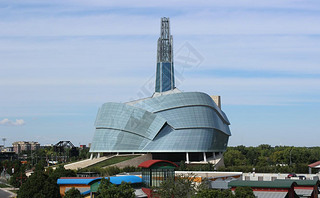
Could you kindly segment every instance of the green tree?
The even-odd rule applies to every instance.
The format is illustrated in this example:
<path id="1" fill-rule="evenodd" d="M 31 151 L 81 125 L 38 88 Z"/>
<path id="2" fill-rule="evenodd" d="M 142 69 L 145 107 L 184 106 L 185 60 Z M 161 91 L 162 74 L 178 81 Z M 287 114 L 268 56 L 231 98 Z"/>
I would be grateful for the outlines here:
<path id="1" fill-rule="evenodd" d="M 80 198 L 82 197 L 80 191 L 77 189 L 73 187 L 71 189 L 66 192 L 64 198 Z"/>
<path id="2" fill-rule="evenodd" d="M 56 180 L 61 177 L 76 177 L 76 174 L 73 170 L 65 169 L 63 165 L 59 165 L 56 169 L 56 170 L 50 172 L 53 172 L 49 174 L 51 178 L 52 177 L 55 181 Z"/>
<path id="3" fill-rule="evenodd" d="M 34 173 L 27 179 L 25 183 L 23 183 L 18 192 L 18 198 L 60 198 L 60 194 L 58 185 L 57 184 L 57 179 L 61 177 L 69 177 L 76 176 L 75 172 L 71 170 L 66 170 L 63 166 L 59 166 L 56 170 L 49 169 L 45 172 L 44 167 L 45 161 L 41 161 L 36 165 Z"/>
<path id="4" fill-rule="evenodd" d="M 27 177 L 24 171 L 18 171 L 20 172 L 16 172 L 10 177 L 9 184 L 17 188 L 19 188 L 27 179 Z"/>
<path id="5" fill-rule="evenodd" d="M 89 158 L 90 154 L 89 152 L 89 148 L 83 148 L 85 149 L 81 149 L 79 154 L 79 158 L 81 159 L 85 159 Z"/>
<path id="6" fill-rule="evenodd" d="M 110 182 L 110 179 L 106 179 L 102 178 L 98 190 L 98 194 L 97 198 L 122 198 L 124 197 L 129 198 L 133 198 L 135 197 L 134 190 L 130 185 L 129 183 L 123 182 L 119 186 L 115 185 Z"/>
<path id="7" fill-rule="evenodd" d="M 249 187 L 237 187 L 235 191 L 235 197 L 240 198 L 255 198 L 255 196 L 251 188 Z"/>
<path id="8" fill-rule="evenodd" d="M 185 176 L 180 175 L 175 177 L 175 181 L 172 177 L 172 179 L 168 179 L 162 182 L 159 187 L 157 187 L 153 188 L 153 189 L 155 193 L 160 195 L 161 198 L 173 198 L 171 197 L 178 198 L 188 198 L 194 196 L 196 191 L 195 188 L 194 179 L 195 181 L 195 175 L 191 175 Z"/>
<path id="9" fill-rule="evenodd" d="M 235 166 L 244 165 L 245 163 L 245 157 L 240 151 L 236 150 L 227 150 L 227 152 L 225 152 L 224 157 L 224 161 L 226 166 Z"/>
<path id="10" fill-rule="evenodd" d="M 20 187 L 22 183 L 26 181 L 27 178 L 25 174 L 26 167 L 27 166 L 23 164 L 22 165 L 20 161 L 16 160 L 12 162 L 7 169 L 7 170 L 9 169 L 12 175 L 12 176 L 9 181 L 10 185 L 11 185 L 18 188 L 19 187 Z M 13 173 L 12 171 L 13 169 Z"/>
<path id="11" fill-rule="evenodd" d="M 18 192 L 18 198 L 60 198 L 59 188 L 55 180 L 51 178 L 41 170 L 37 170 L 29 177 L 25 183 L 23 183 Z"/>

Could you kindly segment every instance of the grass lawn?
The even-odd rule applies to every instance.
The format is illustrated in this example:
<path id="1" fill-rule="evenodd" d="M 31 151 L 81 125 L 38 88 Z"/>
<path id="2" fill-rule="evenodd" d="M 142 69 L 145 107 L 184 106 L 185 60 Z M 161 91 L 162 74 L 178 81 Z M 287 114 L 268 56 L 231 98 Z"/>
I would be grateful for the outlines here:
<path id="1" fill-rule="evenodd" d="M 87 168 L 100 167 L 100 168 L 108 166 L 114 164 L 124 161 L 132 159 L 141 156 L 139 155 L 132 155 L 128 156 L 116 156 L 97 163 L 93 165 L 86 167 Z"/>

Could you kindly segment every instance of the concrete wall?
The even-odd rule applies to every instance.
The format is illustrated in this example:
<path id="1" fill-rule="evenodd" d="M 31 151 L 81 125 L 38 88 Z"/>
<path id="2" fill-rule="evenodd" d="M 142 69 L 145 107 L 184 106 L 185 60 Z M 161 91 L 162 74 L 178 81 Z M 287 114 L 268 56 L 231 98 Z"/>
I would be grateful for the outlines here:
<path id="1" fill-rule="evenodd" d="M 219 108 L 221 109 L 221 97 L 219 96 L 210 96 Z"/>

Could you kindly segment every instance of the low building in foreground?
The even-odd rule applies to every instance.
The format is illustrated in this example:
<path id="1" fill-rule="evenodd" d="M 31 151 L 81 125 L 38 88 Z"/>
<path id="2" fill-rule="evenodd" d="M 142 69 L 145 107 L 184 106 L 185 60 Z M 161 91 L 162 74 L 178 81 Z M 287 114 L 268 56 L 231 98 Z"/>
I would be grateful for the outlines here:
<path id="1" fill-rule="evenodd" d="M 59 185 L 60 193 L 61 196 L 63 197 L 67 191 L 71 189 L 73 187 L 79 190 L 82 196 L 86 198 L 96 197 L 97 192 L 102 178 L 100 177 L 62 177 L 57 180 L 57 184 Z M 106 179 L 110 179 L 111 184 L 119 185 L 123 182 L 129 183 L 135 187 L 135 191 L 136 197 L 146 197 L 146 196 L 141 189 L 142 181 L 141 177 L 129 175 L 127 176 L 119 176 L 105 177 Z"/>
<path id="2" fill-rule="evenodd" d="M 292 180 L 288 179 L 284 180 L 277 179 L 273 181 L 253 181 L 237 180 L 231 181 L 227 184 L 233 192 L 238 187 L 250 187 L 253 191 L 256 197 L 261 197 L 284 198 L 294 198 L 299 197 L 318 198 L 319 189 L 319 180 Z"/>

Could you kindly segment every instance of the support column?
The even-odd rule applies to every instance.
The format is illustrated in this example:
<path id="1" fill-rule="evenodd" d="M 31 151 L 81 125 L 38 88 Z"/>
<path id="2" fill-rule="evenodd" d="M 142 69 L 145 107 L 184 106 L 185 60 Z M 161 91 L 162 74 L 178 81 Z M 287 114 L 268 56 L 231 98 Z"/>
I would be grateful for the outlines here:
<path id="1" fill-rule="evenodd" d="M 100 153 L 98 153 L 97 158 L 100 158 Z"/>
<path id="2" fill-rule="evenodd" d="M 215 152 L 213 152 L 213 158 L 215 161 L 216 157 Z"/>
<path id="3" fill-rule="evenodd" d="M 91 153 L 90 158 L 91 161 L 93 158 L 93 153 Z"/>
<path id="4" fill-rule="evenodd" d="M 189 155 L 187 151 L 186 154 L 186 163 L 189 164 L 190 163 L 189 160 Z"/>
<path id="5" fill-rule="evenodd" d="M 204 162 L 207 162 L 206 153 L 204 151 L 203 154 Z"/>

